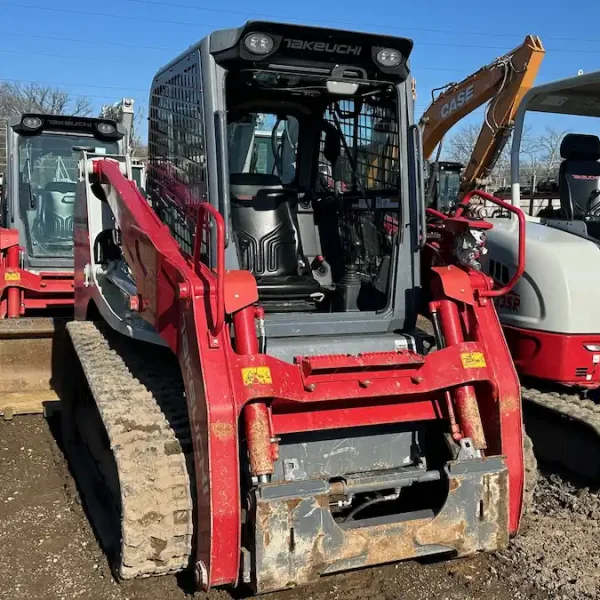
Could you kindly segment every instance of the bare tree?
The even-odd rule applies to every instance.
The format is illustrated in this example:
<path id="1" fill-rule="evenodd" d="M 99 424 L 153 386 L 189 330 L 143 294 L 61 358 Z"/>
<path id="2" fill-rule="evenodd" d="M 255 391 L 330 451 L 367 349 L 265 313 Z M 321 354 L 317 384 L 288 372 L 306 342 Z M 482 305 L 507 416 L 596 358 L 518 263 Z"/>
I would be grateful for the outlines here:
<path id="1" fill-rule="evenodd" d="M 45 114 L 68 114 L 78 116 L 86 116 L 92 113 L 91 101 L 85 97 L 74 97 L 64 91 L 52 86 L 43 86 L 35 83 L 25 84 L 6 82 L 0 82 L 0 170 L 4 170 L 6 163 L 5 149 L 6 145 L 6 120 L 11 116 L 18 115 L 25 112 L 33 112 Z"/>
<path id="2" fill-rule="evenodd" d="M 447 160 L 460 163 L 466 165 L 469 161 L 480 132 L 481 126 L 474 124 L 464 124 L 443 146 L 443 154 Z"/>
<path id="3" fill-rule="evenodd" d="M 47 114 L 69 114 L 77 116 L 86 116 L 92 113 L 92 107 L 89 99 L 82 97 L 73 97 L 64 91 L 52 86 L 44 86 L 34 83 L 24 85 L 19 83 L 4 82 L 0 84 L 0 116 L 5 117 L 26 112 L 35 112 Z"/>
<path id="4" fill-rule="evenodd" d="M 543 173 L 539 174 L 544 178 L 549 179 L 556 177 L 557 175 L 561 160 L 560 155 L 560 146 L 564 136 L 569 132 L 566 130 L 559 131 L 550 126 L 546 126 L 544 134 L 539 136 L 540 156 L 543 166 Z"/>
<path id="5" fill-rule="evenodd" d="M 521 158 L 521 173 L 525 181 L 529 182 L 534 175 L 539 178 L 548 176 L 559 163 L 558 149 L 564 133 L 558 133 L 548 127 L 545 135 L 535 135 L 530 126 L 526 125 L 522 134 L 519 153 Z M 465 165 L 469 162 L 482 127 L 477 124 L 466 124 L 457 131 L 448 141 L 444 150 L 444 159 L 459 162 Z M 512 136 L 507 142 L 496 161 L 491 176 L 493 182 L 496 187 L 501 187 L 507 184 L 510 180 L 511 150 Z"/>

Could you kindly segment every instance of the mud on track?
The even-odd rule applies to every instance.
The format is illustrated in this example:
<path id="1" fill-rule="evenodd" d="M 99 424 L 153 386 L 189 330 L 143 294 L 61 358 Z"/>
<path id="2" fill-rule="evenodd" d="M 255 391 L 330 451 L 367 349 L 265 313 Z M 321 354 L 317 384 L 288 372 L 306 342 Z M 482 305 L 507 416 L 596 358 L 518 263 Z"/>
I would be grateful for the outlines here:
<path id="1" fill-rule="evenodd" d="M 60 435 L 41 417 L 17 417 L 13 422 L 0 422 L 0 600 L 68 600 L 78 598 L 100 600 L 178 600 L 192 596 L 191 580 L 185 576 L 168 576 L 118 584 L 114 582 L 79 501 L 78 495 L 60 448 Z M 359 600 L 384 599 L 423 600 L 427 599 L 454 600 L 480 599 L 499 600 L 552 598 L 557 600 L 600 599 L 600 501 L 598 494 L 575 488 L 553 475 L 540 480 L 533 513 L 526 521 L 526 531 L 502 554 L 448 562 L 406 563 L 328 577 L 313 586 L 264 596 L 264 600 Z M 232 596 L 225 590 L 194 596 L 200 600 L 231 600 Z"/>

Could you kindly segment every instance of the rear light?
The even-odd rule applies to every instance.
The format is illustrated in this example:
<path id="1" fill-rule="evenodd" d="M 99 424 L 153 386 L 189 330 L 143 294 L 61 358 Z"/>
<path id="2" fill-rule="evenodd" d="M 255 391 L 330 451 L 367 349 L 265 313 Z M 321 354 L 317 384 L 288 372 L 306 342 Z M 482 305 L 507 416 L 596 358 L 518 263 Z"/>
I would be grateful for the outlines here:
<path id="1" fill-rule="evenodd" d="M 593 352 L 600 352 L 600 344 L 584 344 L 584 346 L 588 351 Z"/>
<path id="2" fill-rule="evenodd" d="M 272 37 L 266 34 L 258 33 L 250 33 L 244 39 L 244 45 L 249 52 L 259 55 L 268 55 L 273 49 L 274 45 L 274 41 Z"/>

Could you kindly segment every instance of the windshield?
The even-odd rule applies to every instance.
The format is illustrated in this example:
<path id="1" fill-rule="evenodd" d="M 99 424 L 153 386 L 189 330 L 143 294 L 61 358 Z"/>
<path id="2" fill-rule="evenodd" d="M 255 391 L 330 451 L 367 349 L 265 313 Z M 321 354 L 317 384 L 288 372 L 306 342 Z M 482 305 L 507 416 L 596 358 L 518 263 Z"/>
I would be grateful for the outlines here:
<path id="1" fill-rule="evenodd" d="M 118 142 L 103 142 L 88 136 L 44 133 L 34 137 L 19 137 L 18 154 L 19 168 L 18 189 L 20 213 L 26 229 L 27 248 L 29 255 L 37 257 L 71 257 L 73 250 L 73 215 L 78 172 L 78 162 L 82 152 L 73 150 L 74 147 L 88 147 L 111 154 L 118 153 Z"/>
<path id="2" fill-rule="evenodd" d="M 460 187 L 460 174 L 457 172 L 441 171 L 439 178 L 439 192 L 438 196 L 439 202 L 439 210 L 453 206 L 457 200 Z"/>
<path id="3" fill-rule="evenodd" d="M 315 74 L 256 71 L 230 73 L 227 82 L 227 134 L 232 223 L 241 263 L 258 278 L 272 276 L 314 277 L 307 266 L 319 260 L 326 260 L 333 284 L 343 280 L 345 272 L 355 273 L 365 287 L 360 300 L 360 310 L 383 310 L 388 299 L 393 249 L 398 244 L 401 162 L 398 93 L 394 84 L 376 81 L 334 81 Z M 319 309 L 329 310 L 324 302 Z"/>

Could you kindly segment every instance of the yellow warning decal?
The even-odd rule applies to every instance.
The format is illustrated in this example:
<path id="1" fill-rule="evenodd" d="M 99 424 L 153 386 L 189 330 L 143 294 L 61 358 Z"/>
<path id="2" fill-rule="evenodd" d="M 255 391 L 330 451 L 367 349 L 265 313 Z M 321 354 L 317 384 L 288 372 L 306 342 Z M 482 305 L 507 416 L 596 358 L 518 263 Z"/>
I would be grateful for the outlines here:
<path id="1" fill-rule="evenodd" d="M 260 367 L 250 367 L 242 368 L 242 378 L 245 386 L 258 385 L 265 385 L 272 384 L 271 368 L 264 366 Z"/>
<path id="2" fill-rule="evenodd" d="M 19 282 L 20 280 L 20 273 L 18 272 L 5 272 L 4 277 L 5 281 L 15 282 Z"/>
<path id="3" fill-rule="evenodd" d="M 485 358 L 482 352 L 471 352 L 467 353 L 461 353 L 461 359 L 463 366 L 463 368 L 467 369 L 474 368 L 484 368 L 487 366 L 486 363 Z"/>

